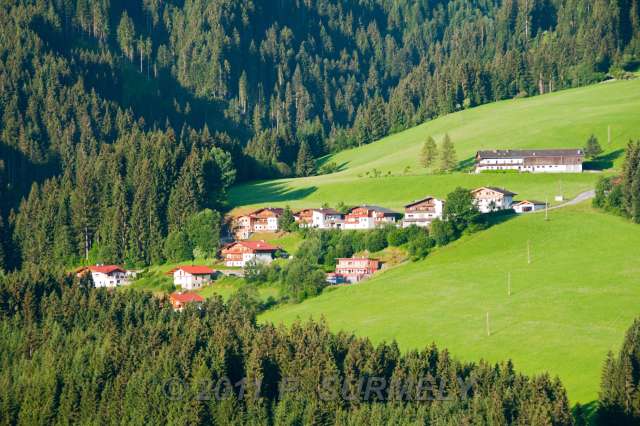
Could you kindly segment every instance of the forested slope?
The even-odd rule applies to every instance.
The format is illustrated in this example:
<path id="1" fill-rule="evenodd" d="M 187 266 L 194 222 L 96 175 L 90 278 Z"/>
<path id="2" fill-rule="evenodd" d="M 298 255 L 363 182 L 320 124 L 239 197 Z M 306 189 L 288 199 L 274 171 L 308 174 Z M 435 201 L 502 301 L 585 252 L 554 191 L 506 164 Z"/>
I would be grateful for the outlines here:
<path id="1" fill-rule="evenodd" d="M 289 330 L 257 325 L 251 307 L 241 296 L 233 298 L 224 306 L 220 298 L 212 299 L 200 309 L 190 308 L 180 314 L 148 294 L 133 291 L 111 293 L 90 288 L 90 283 L 36 271 L 10 275 L 0 282 L 0 424 L 96 423 L 157 424 L 383 424 L 401 421 L 425 424 L 572 424 L 569 403 L 561 383 L 545 375 L 530 378 L 517 373 L 510 362 L 497 365 L 459 363 L 446 351 L 432 346 L 402 355 L 394 343 L 374 346 L 370 341 L 343 334 L 331 334 L 323 324 L 298 324 Z"/>
<path id="2" fill-rule="evenodd" d="M 4 265 L 15 266 L 25 261 L 73 262 L 98 245 L 113 245 L 100 260 L 116 262 L 147 263 L 162 260 L 161 241 L 189 215 L 204 208 L 225 209 L 226 188 L 236 175 L 238 179 L 311 174 L 310 159 L 328 152 L 368 142 L 444 113 L 496 100 L 548 92 L 601 80 L 608 73 L 618 76 L 638 65 L 640 10 L 638 0 L 416 1 L 363 0 L 359 1 L 119 1 L 4 1 L 0 11 L 0 131 L 2 198 Z M 47 224 L 23 220 L 38 231 L 16 233 L 19 200 L 31 192 L 26 210 L 49 212 Z M 115 248 L 105 228 L 123 232 Z M 22 244 L 39 248 L 31 254 Z M 195 194 L 185 195 L 186 188 L 195 188 Z"/>

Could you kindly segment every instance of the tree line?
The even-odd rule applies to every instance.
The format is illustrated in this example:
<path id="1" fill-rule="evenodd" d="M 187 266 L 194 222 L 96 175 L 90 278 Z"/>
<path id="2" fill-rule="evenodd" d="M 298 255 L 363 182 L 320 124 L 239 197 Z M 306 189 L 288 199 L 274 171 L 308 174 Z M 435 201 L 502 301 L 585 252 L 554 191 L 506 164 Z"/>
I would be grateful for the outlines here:
<path id="1" fill-rule="evenodd" d="M 600 178 L 596 187 L 596 194 L 592 204 L 596 207 L 626 217 L 636 223 L 640 223 L 640 141 L 630 141 L 627 147 L 621 175 L 617 176 Z"/>
<path id="2" fill-rule="evenodd" d="M 511 362 L 490 363 L 462 363 L 435 345 L 402 353 L 394 342 L 375 345 L 369 340 L 344 333 L 332 334 L 324 323 L 297 323 L 288 328 L 258 325 L 245 293 L 232 297 L 226 304 L 218 297 L 209 300 L 199 308 L 190 307 L 176 314 L 167 302 L 144 293 L 90 288 L 88 280 L 26 267 L 22 272 L 7 274 L 0 279 L 0 404 L 0 424 L 92 423 L 96 422 L 208 424 L 378 424 L 401 421 L 426 424 L 573 424 L 566 393 L 560 381 L 545 374 L 529 378 L 517 372 Z"/>

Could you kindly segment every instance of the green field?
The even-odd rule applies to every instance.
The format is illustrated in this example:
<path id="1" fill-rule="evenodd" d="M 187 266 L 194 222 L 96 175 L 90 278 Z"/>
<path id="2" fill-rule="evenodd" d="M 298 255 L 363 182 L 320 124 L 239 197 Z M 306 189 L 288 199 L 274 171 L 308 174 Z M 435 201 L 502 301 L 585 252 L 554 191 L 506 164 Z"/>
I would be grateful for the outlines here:
<path id="1" fill-rule="evenodd" d="M 397 340 L 402 349 L 419 348 L 434 342 L 451 350 L 455 357 L 472 361 L 513 359 L 518 369 L 530 373 L 548 372 L 559 375 L 568 390 L 572 402 L 588 402 L 596 399 L 601 370 L 607 351 L 621 344 L 625 330 L 640 312 L 640 254 L 631 248 L 640 247 L 640 227 L 621 218 L 598 212 L 585 204 L 553 211 L 548 222 L 542 214 L 524 215 L 458 241 L 433 253 L 426 260 L 401 266 L 383 273 L 360 285 L 335 289 L 297 305 L 286 305 L 264 314 L 260 320 L 290 323 L 297 318 L 325 317 L 332 328 L 349 331 L 370 337 L 374 342 Z M 512 296 L 507 296 L 507 275 L 512 273 Z M 491 335 L 487 336 L 485 324 L 489 311 Z M 527 261 L 527 239 L 531 246 L 531 265 Z"/>
<path id="2" fill-rule="evenodd" d="M 428 195 L 443 196 L 456 186 L 473 187 L 488 185 L 504 186 L 526 198 L 545 199 L 560 194 L 570 198 L 594 186 L 598 173 L 584 173 L 580 175 L 510 175 L 492 174 L 472 175 L 462 172 L 445 175 L 432 174 L 418 165 L 419 152 L 424 139 L 431 134 L 438 142 L 447 131 L 455 143 L 462 170 L 468 168 L 476 151 L 481 149 L 530 148 L 581 148 L 591 133 L 598 137 L 606 153 L 595 167 L 604 170 L 619 167 L 623 158 L 622 150 L 631 138 L 640 138 L 640 80 L 633 80 L 600 84 L 531 98 L 505 101 L 463 111 L 431 121 L 365 146 L 341 152 L 326 158 L 321 162 L 334 162 L 341 167 L 341 171 L 330 175 L 250 183 L 234 187 L 229 195 L 232 206 L 243 208 L 267 205 L 290 206 L 295 208 L 316 207 L 326 203 L 333 205 L 341 201 L 352 205 L 364 203 L 377 204 L 398 209 L 409 201 Z M 380 171 L 382 177 L 369 177 L 374 169 Z M 607 142 L 609 125 L 611 129 L 611 143 Z"/>
<path id="3" fill-rule="evenodd" d="M 455 356 L 468 361 L 514 359 L 517 368 L 529 373 L 549 372 L 561 376 L 573 403 L 596 400 L 601 369 L 607 350 L 617 348 L 633 318 L 640 314 L 640 257 L 632 249 L 640 246 L 640 227 L 617 217 L 592 210 L 587 203 L 552 211 L 550 221 L 544 221 L 544 213 L 519 217 L 435 251 L 424 261 L 399 265 L 358 286 L 327 289 L 322 295 L 297 305 L 282 305 L 263 315 L 260 320 L 290 323 L 298 318 L 325 316 L 331 328 L 350 331 L 372 338 L 375 342 L 396 339 L 403 349 L 422 347 L 433 342 L 452 351 Z M 399 209 L 409 201 L 428 195 L 443 197 L 455 187 L 502 186 L 520 194 L 518 198 L 550 199 L 560 194 L 569 199 L 593 187 L 601 172 L 612 173 L 621 166 L 627 141 L 640 138 L 640 80 L 607 83 L 531 98 L 501 102 L 448 115 L 363 147 L 345 151 L 321 160 L 338 164 L 342 171 L 329 175 L 251 183 L 235 187 L 231 193 L 231 204 L 240 209 L 268 205 L 311 207 L 342 202 L 353 205 L 367 203 Z M 606 153 L 591 168 L 598 170 L 576 175 L 523 174 L 468 174 L 474 153 L 480 149 L 581 147 L 592 132 L 598 137 Z M 451 174 L 436 174 L 418 167 L 419 150 L 428 134 L 439 141 L 447 131 L 456 145 L 461 170 Z M 507 273 L 511 273 L 513 295 L 507 296 Z M 527 264 L 527 240 L 531 241 L 532 263 Z M 491 335 L 487 336 L 485 322 L 489 311 Z M 380 177 L 370 177 L 375 169 Z"/>

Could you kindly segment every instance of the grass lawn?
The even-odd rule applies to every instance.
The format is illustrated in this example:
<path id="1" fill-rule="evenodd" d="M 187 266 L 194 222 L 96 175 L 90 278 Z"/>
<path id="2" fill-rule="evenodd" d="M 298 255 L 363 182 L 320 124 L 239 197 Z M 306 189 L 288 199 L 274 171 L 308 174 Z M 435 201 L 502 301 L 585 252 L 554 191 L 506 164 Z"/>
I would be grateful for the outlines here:
<path id="1" fill-rule="evenodd" d="M 450 350 L 458 358 L 472 361 L 513 359 L 518 370 L 528 373 L 548 372 L 561 378 L 572 402 L 587 403 L 597 398 L 601 370 L 607 351 L 619 347 L 627 327 L 640 312 L 640 253 L 633 248 L 640 247 L 640 228 L 624 219 L 593 210 L 587 203 L 551 212 L 549 221 L 544 221 L 544 214 L 524 215 L 463 239 L 433 253 L 424 261 L 405 264 L 381 273 L 361 285 L 337 288 L 297 305 L 284 305 L 262 315 L 260 321 L 291 324 L 295 319 L 324 316 L 333 330 L 343 330 L 370 337 L 375 342 L 397 340 L 402 349 L 420 348 L 433 342 Z M 507 275 L 512 273 L 512 296 L 507 296 Z M 490 316 L 491 335 L 487 336 L 485 325 L 487 311 Z M 531 265 L 527 261 L 527 239 L 531 245 Z"/>
<path id="2" fill-rule="evenodd" d="M 251 236 L 250 240 L 254 241 L 258 241 L 263 240 L 273 245 L 278 246 L 285 250 L 286 252 L 291 254 L 295 254 L 303 239 L 301 235 L 297 233 L 281 233 L 256 233 Z"/>
<path id="3" fill-rule="evenodd" d="M 186 265 L 203 265 L 211 267 L 213 269 L 228 269 L 224 265 L 220 265 L 218 259 L 198 259 L 189 262 L 169 263 L 150 266 L 139 273 L 137 278 L 128 286 L 118 287 L 122 289 L 133 289 L 143 291 L 150 291 L 154 293 L 168 293 L 174 290 L 173 281 L 172 277 L 166 273 L 176 267 Z"/>
<path id="4" fill-rule="evenodd" d="M 593 186 L 598 176 L 597 172 L 578 175 L 518 175 L 506 174 L 472 175 L 462 172 L 445 175 L 432 174 L 418 166 L 420 147 L 429 134 L 439 142 L 447 131 L 455 144 L 461 168 L 466 170 L 472 163 L 476 151 L 481 149 L 530 148 L 581 148 L 591 133 L 598 137 L 605 152 L 596 168 L 603 169 L 618 169 L 623 159 L 623 149 L 629 140 L 640 138 L 637 115 L 640 108 L 640 80 L 606 83 L 529 98 L 499 102 L 448 115 L 385 138 L 374 143 L 326 157 L 321 162 L 333 161 L 342 168 L 340 172 L 328 175 L 250 183 L 234 187 L 230 194 L 231 204 L 242 209 L 268 205 L 280 206 L 289 205 L 294 208 L 319 207 L 325 202 L 333 206 L 341 201 L 347 204 L 373 203 L 398 209 L 408 202 L 426 195 L 444 196 L 457 186 L 474 187 L 485 185 L 502 186 L 519 193 L 521 197 L 543 199 L 561 194 L 569 198 Z M 382 177 L 369 177 L 374 169 L 380 171 Z M 608 142 L 608 130 L 611 126 L 611 143 Z"/>
<path id="5" fill-rule="evenodd" d="M 197 291 L 202 297 L 207 298 L 213 297 L 215 295 L 220 295 L 225 301 L 240 288 L 244 283 L 244 279 L 237 277 L 223 277 L 213 282 L 209 285 Z M 272 286 L 264 285 L 258 287 L 258 293 L 260 298 L 265 301 L 271 297 L 275 299 L 279 298 L 279 288 Z"/>

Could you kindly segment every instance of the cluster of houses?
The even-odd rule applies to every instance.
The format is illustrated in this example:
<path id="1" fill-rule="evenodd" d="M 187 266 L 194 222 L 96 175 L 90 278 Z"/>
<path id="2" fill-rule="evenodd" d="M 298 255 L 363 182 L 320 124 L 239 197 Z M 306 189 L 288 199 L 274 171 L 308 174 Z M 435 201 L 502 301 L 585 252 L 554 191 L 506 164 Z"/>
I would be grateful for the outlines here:
<path id="1" fill-rule="evenodd" d="M 372 230 L 388 224 L 405 228 L 410 226 L 427 227 L 435 220 L 443 217 L 445 201 L 431 196 L 411 202 L 404 207 L 404 214 L 383 207 L 372 205 L 364 205 L 353 207 L 344 214 L 330 208 L 314 208 L 304 209 L 294 213 L 295 220 L 299 227 L 304 228 L 352 230 Z M 248 262 L 257 261 L 270 264 L 279 248 L 262 241 L 242 241 L 255 233 L 272 232 L 279 232 L 279 220 L 285 211 L 281 208 L 265 207 L 235 218 L 233 230 L 235 236 L 238 240 L 224 247 L 222 251 L 222 256 L 227 266 L 236 267 L 244 267 Z M 525 213 L 546 208 L 546 203 L 533 200 L 514 201 L 515 193 L 499 187 L 481 187 L 471 191 L 476 208 L 482 213 L 511 209 L 518 213 Z M 377 259 L 359 258 L 337 259 L 336 271 L 327 275 L 327 281 L 332 284 L 351 283 L 358 282 L 371 276 L 381 268 L 382 264 Z"/>
<path id="2" fill-rule="evenodd" d="M 382 207 L 373 205 L 362 205 L 354 207 L 344 213 L 328 208 L 308 208 L 294 213 L 295 222 L 302 228 L 357 230 L 370 230 L 389 224 L 405 228 L 410 226 L 427 227 L 435 220 L 443 217 L 445 201 L 429 196 L 404 205 L 404 214 Z M 279 222 L 284 212 L 283 208 L 265 207 L 233 219 L 233 234 L 237 240 L 221 247 L 221 256 L 226 266 L 233 268 L 245 268 L 250 262 L 271 263 L 281 248 L 263 241 L 247 241 L 255 233 L 274 233 L 280 231 Z M 476 155 L 475 172 L 510 170 L 535 173 L 580 173 L 585 153 L 580 149 L 556 149 L 552 150 L 503 150 L 479 151 Z M 174 309 L 181 310 L 187 303 L 199 303 L 203 301 L 202 297 L 190 291 L 201 288 L 213 279 L 218 272 L 205 266 L 190 265 L 177 267 L 168 272 L 176 286 L 180 286 L 183 291 L 173 293 L 169 299 Z M 546 208 L 546 202 L 531 200 L 514 201 L 515 193 L 502 188 L 486 186 L 471 191 L 476 208 L 482 213 L 511 209 L 518 213 L 534 212 Z M 361 257 L 337 259 L 336 271 L 327 275 L 327 281 L 333 284 L 354 283 L 370 277 L 383 267 L 379 260 Z M 115 287 L 129 284 L 136 273 L 115 265 L 96 265 L 80 268 L 75 272 L 79 276 L 90 274 L 96 287 Z"/>
<path id="3" fill-rule="evenodd" d="M 404 214 L 386 208 L 373 205 L 363 205 L 354 207 L 344 214 L 333 209 L 329 208 L 304 209 L 294 213 L 295 222 L 302 228 L 332 229 L 353 230 L 368 230 L 377 228 L 388 224 L 405 227 L 414 225 L 420 227 L 428 227 L 434 220 L 443 218 L 445 201 L 434 197 L 430 196 L 414 201 L 404 207 Z M 524 213 L 545 208 L 545 203 L 531 200 L 514 201 L 515 193 L 498 187 L 481 187 L 471 191 L 476 206 L 481 213 L 485 213 L 513 208 L 517 213 Z M 283 209 L 279 208 L 265 207 L 248 214 L 235 218 L 233 231 L 235 236 L 238 240 L 246 239 L 255 233 L 279 231 L 279 219 L 283 213 Z M 236 256 L 228 256 L 228 266 L 244 266 L 239 264 L 242 259 L 241 253 L 256 251 L 260 249 L 260 243 L 238 241 L 231 244 Z M 256 218 L 264 218 L 269 217 L 269 227 L 265 228 Z M 277 249 L 266 244 L 263 248 L 273 250 Z"/>

